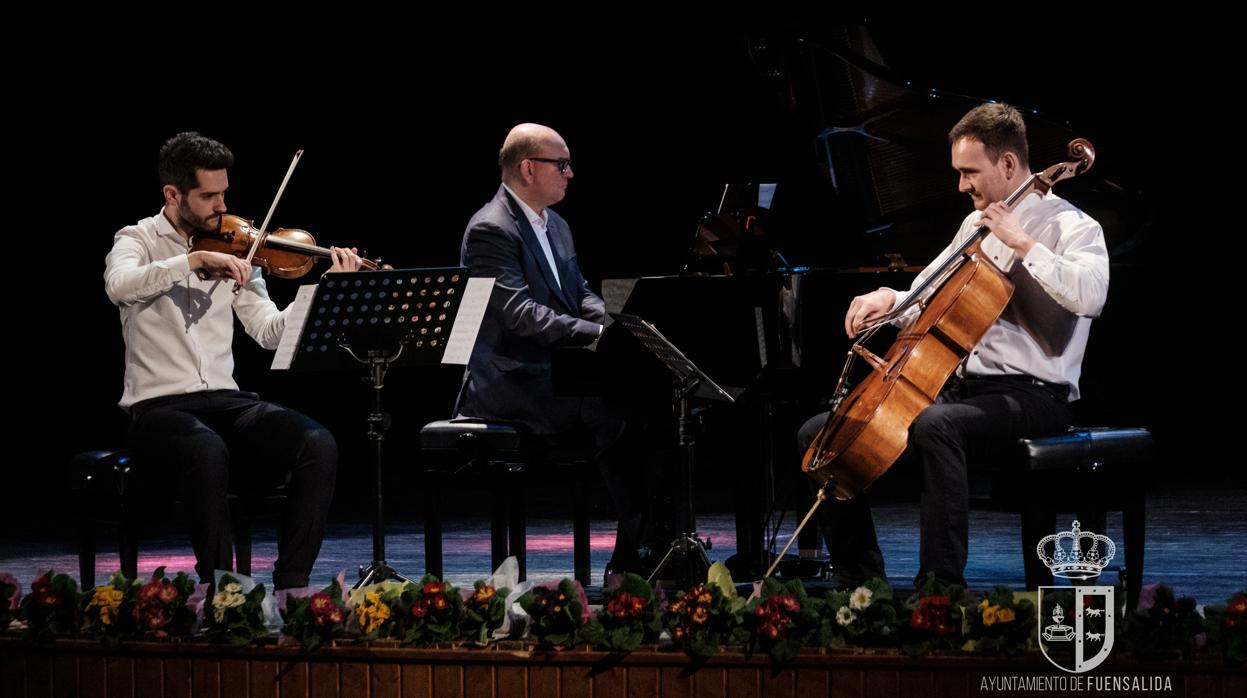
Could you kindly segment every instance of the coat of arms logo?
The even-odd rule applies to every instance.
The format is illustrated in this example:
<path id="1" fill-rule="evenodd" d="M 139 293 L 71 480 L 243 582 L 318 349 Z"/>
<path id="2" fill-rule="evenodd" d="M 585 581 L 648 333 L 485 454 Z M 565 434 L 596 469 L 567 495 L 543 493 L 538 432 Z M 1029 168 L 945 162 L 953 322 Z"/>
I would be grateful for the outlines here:
<path id="1" fill-rule="evenodd" d="M 1045 657 L 1058 668 L 1071 673 L 1083 673 L 1101 664 L 1108 656 L 1114 644 L 1114 586 L 1082 585 L 1077 583 L 1098 577 L 1115 555 L 1115 546 L 1111 539 L 1103 535 L 1081 530 L 1079 521 L 1074 521 L 1071 530 L 1047 536 L 1038 544 L 1037 553 L 1055 576 L 1075 580 L 1077 584 L 1072 587 L 1041 586 L 1039 592 L 1038 644 Z"/>

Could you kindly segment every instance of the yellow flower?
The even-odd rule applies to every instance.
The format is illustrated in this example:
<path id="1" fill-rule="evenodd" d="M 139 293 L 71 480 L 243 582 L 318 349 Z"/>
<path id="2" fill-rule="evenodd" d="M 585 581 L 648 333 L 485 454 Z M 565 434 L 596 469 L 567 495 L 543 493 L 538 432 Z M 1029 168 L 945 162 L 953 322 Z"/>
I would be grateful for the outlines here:
<path id="1" fill-rule="evenodd" d="M 985 626 L 990 626 L 994 624 L 999 619 L 997 618 L 998 606 L 990 605 L 982 611 L 982 621 Z"/>
<path id="2" fill-rule="evenodd" d="M 389 606 L 381 601 L 379 593 L 375 592 L 365 592 L 365 599 L 359 606 L 357 612 L 362 630 L 367 634 L 375 631 L 385 621 L 391 616 Z"/>
<path id="3" fill-rule="evenodd" d="M 988 600 L 987 599 L 983 599 L 979 605 L 979 609 L 981 610 L 985 609 L 990 605 Z"/>
<path id="4" fill-rule="evenodd" d="M 96 588 L 87 609 L 98 608 L 101 624 L 110 625 L 116 619 L 119 607 L 123 598 L 123 593 L 111 586 L 104 586 Z"/>
<path id="5" fill-rule="evenodd" d="M 1008 608 L 998 608 L 996 615 L 996 621 L 1003 623 L 1007 623 L 1012 621 L 1016 618 L 1013 610 Z"/>

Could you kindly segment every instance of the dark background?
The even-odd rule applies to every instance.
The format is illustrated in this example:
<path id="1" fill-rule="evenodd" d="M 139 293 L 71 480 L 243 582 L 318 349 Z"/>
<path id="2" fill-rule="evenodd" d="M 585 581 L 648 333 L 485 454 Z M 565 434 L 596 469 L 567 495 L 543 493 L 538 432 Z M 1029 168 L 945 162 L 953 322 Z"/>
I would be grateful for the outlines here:
<path id="1" fill-rule="evenodd" d="M 1237 325 L 1237 199 L 1230 190 L 1241 154 L 1241 22 L 1234 16 L 1138 15 L 1067 18 L 1054 11 L 1015 17 L 868 15 L 682 21 L 631 14 L 582 22 L 521 19 L 420 23 L 381 16 L 312 25 L 304 16 L 266 27 L 208 25 L 200 18 L 155 28 L 118 21 L 14 22 L 5 51 L 9 125 L 6 136 L 9 307 L 16 309 L 5 334 L 5 520 L 54 514 L 66 458 L 83 449 L 117 447 L 123 440 L 126 419 L 117 406 L 123 369 L 117 312 L 102 293 L 103 260 L 116 230 L 160 210 L 156 151 L 175 132 L 195 129 L 227 144 L 236 155 L 227 202 L 232 212 L 261 220 L 294 150 L 307 150 L 274 219 L 278 226 L 308 228 L 322 244 L 356 245 L 399 266 L 454 265 L 465 222 L 497 187 L 496 151 L 510 126 L 521 121 L 543 122 L 561 131 L 573 151 L 575 178 L 559 210 L 575 230 L 581 266 L 590 279 L 676 273 L 698 214 L 714 204 L 723 181 L 779 181 L 802 195 L 776 233 L 793 264 L 839 267 L 878 263 L 847 252 L 854 234 L 825 215 L 830 190 L 818 179 L 810 105 L 793 102 L 757 58 L 757 42 L 825 41 L 840 27 L 865 22 L 890 68 L 922 87 L 1010 102 L 1068 124 L 1098 146 L 1097 173 L 1131 193 L 1147 223 L 1118 232 L 1109 309 L 1092 334 L 1095 365 L 1088 366 L 1084 392 L 1096 388 L 1101 422 L 1152 426 L 1182 484 L 1217 486 L 1232 478 L 1227 434 L 1239 421 L 1227 406 L 1239 381 L 1219 337 Z M 367 483 L 361 423 L 366 393 L 354 375 L 309 376 L 267 372 L 270 357 L 240 331 L 236 348 L 239 384 L 311 414 L 337 433 L 344 455 L 337 507 L 359 510 Z M 449 415 L 461 369 L 447 367 L 393 375 L 386 394 L 395 422 L 389 448 L 399 470 L 411 461 L 420 424 Z M 969 203 L 952 216 L 928 222 L 937 247 L 946 243 Z M 277 280 L 269 288 L 281 306 L 293 295 L 297 283 Z M 825 311 L 838 326 L 847 297 Z"/>

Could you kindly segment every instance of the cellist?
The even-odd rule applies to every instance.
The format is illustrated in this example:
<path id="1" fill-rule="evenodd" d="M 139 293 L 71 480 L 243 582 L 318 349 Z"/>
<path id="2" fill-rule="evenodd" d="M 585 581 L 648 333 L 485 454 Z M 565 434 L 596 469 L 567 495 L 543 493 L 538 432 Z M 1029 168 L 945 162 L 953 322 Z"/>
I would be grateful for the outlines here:
<path id="1" fill-rule="evenodd" d="M 992 231 L 981 244 L 982 253 L 1016 284 L 1012 300 L 930 406 L 921 412 L 910 428 L 907 449 L 900 462 L 917 463 L 922 475 L 920 554 L 916 586 L 931 572 L 941 581 L 963 585 L 968 552 L 968 495 L 967 456 L 1002 448 L 1020 438 L 1056 434 L 1068 429 L 1072 420 L 1070 403 L 1079 398 L 1078 381 L 1091 322 L 1102 310 L 1108 290 L 1109 262 L 1101 224 L 1053 192 L 1031 194 L 1010 210 L 1002 202 L 1030 176 L 1026 128 L 1020 112 L 1007 104 L 991 103 L 972 108 L 949 132 L 952 165 L 959 175 L 959 191 L 970 196 L 975 210 L 964 219 L 952 243 L 914 280 L 913 289 L 981 226 Z M 885 572 L 866 493 L 845 501 L 830 500 L 820 510 L 820 522 L 839 586 L 852 586 Z M 852 338 L 904 301 L 909 291 L 881 288 L 853 299 L 845 316 L 845 331 Z M 799 446 L 803 454 L 828 419 L 825 412 L 809 420 L 798 433 Z"/>

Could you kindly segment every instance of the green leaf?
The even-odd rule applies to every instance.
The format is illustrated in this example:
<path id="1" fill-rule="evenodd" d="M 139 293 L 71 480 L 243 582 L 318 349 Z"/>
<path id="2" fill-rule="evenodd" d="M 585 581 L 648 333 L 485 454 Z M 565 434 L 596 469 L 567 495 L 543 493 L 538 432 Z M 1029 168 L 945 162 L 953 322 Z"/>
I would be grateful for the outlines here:
<path id="1" fill-rule="evenodd" d="M 707 584 L 718 587 L 725 597 L 733 599 L 738 597 L 735 584 L 730 573 L 726 567 L 722 562 L 715 562 L 710 566 L 707 576 Z"/>

